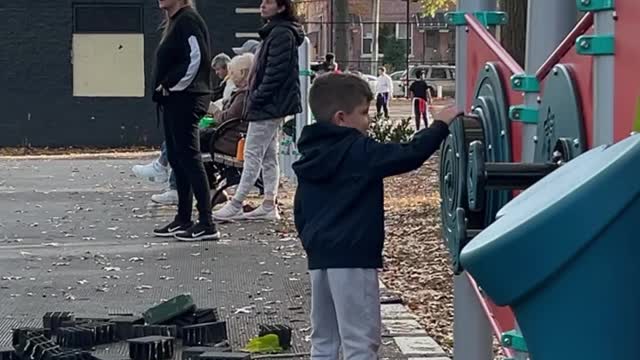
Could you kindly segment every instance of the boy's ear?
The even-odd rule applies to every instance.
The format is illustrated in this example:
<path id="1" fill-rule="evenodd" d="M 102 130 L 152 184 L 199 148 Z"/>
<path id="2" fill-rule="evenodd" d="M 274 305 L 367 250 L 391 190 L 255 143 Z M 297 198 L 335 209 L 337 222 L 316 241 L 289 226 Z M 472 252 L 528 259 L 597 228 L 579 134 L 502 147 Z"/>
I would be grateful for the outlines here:
<path id="1" fill-rule="evenodd" d="M 340 125 L 344 123 L 345 114 L 344 111 L 338 111 L 333 115 L 332 122 L 335 124 Z"/>

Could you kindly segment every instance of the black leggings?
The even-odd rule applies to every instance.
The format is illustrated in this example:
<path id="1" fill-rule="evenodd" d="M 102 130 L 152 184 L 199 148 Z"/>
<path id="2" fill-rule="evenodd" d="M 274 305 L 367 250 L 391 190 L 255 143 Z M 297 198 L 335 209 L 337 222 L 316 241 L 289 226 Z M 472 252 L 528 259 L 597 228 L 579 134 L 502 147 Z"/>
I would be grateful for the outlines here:
<path id="1" fill-rule="evenodd" d="M 175 220 L 184 223 L 191 221 L 193 198 L 195 194 L 200 222 L 208 225 L 212 224 L 210 195 L 207 177 L 202 161 L 200 150 L 200 141 L 198 133 L 198 122 L 206 113 L 211 97 L 185 93 L 171 94 L 164 108 L 164 128 L 168 159 L 172 169 L 175 173 L 178 197 L 178 212 Z"/>

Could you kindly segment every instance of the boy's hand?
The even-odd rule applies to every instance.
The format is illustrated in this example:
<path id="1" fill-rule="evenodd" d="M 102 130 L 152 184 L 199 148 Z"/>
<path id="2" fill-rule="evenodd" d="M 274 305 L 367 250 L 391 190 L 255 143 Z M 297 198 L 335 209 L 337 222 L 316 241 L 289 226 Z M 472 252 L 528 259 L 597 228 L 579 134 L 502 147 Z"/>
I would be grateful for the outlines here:
<path id="1" fill-rule="evenodd" d="M 455 104 L 446 107 L 440 111 L 434 114 L 434 119 L 437 121 L 441 121 L 449 125 L 453 122 L 453 120 L 459 116 L 464 114 L 464 112 L 459 110 Z"/>

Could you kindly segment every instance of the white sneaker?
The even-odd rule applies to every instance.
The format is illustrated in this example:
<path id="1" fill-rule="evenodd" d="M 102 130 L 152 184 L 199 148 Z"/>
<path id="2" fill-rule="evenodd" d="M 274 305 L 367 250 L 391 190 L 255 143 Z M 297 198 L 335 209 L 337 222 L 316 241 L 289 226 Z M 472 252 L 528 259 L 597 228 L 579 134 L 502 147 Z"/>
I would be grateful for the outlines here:
<path id="1" fill-rule="evenodd" d="M 271 210 L 266 210 L 262 204 L 259 207 L 252 211 L 244 214 L 244 219 L 255 220 L 280 220 L 280 216 L 277 207 L 274 206 Z"/>
<path id="2" fill-rule="evenodd" d="M 132 168 L 133 173 L 140 178 L 146 179 L 152 182 L 159 183 L 164 183 L 168 181 L 169 177 L 169 167 L 165 167 L 156 160 L 151 163 L 144 165 L 137 165 Z"/>
<path id="3" fill-rule="evenodd" d="M 231 201 L 228 201 L 222 208 L 212 213 L 214 220 L 223 221 L 227 221 L 232 220 L 239 219 L 243 218 L 244 213 L 242 207 L 238 208 L 233 205 Z"/>
<path id="4" fill-rule="evenodd" d="M 163 205 L 177 205 L 178 203 L 178 195 L 176 190 L 169 190 L 161 194 L 158 194 L 152 195 L 151 200 L 156 203 Z"/>

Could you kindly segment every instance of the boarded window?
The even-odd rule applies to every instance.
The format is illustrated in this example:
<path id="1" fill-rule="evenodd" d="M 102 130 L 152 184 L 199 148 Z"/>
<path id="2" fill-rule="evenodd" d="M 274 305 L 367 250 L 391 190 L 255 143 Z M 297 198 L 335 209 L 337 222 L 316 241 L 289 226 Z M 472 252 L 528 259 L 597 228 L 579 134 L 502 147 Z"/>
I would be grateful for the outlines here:
<path id="1" fill-rule="evenodd" d="M 145 84 L 143 10 L 142 5 L 102 4 L 75 4 L 74 9 L 74 31 L 72 43 L 73 55 L 73 95 L 79 97 L 145 97 Z"/>

